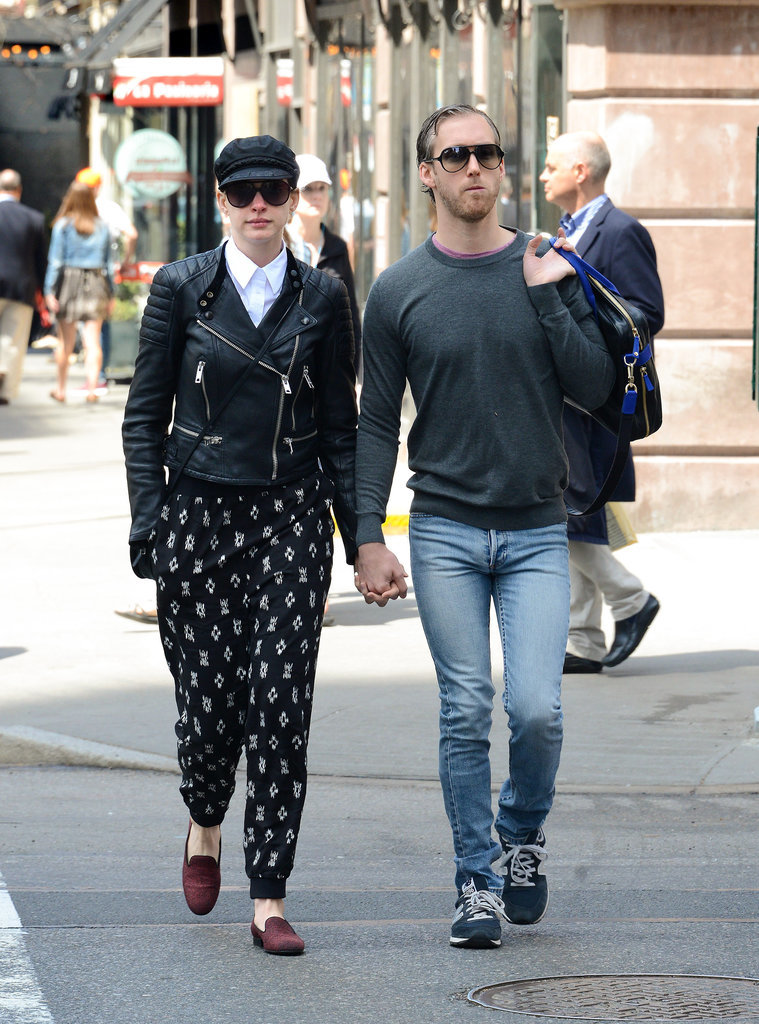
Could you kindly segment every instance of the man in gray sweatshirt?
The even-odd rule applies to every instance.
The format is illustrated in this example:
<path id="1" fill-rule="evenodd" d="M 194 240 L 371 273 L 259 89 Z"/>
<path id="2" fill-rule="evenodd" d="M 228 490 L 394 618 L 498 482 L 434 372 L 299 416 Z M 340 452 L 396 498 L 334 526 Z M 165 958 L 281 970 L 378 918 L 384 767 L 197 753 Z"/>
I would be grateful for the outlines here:
<path id="1" fill-rule="evenodd" d="M 358 524 L 355 586 L 368 602 L 381 604 L 406 594 L 405 570 L 384 543 L 382 529 L 396 461 L 402 397 L 408 379 L 417 411 L 407 442 L 413 497 L 409 527 L 412 575 L 420 616 L 437 673 L 440 701 L 440 779 L 453 837 L 457 899 L 450 940 L 453 946 L 488 948 L 501 945 L 500 916 L 515 924 L 536 924 L 548 904 L 543 824 L 551 807 L 562 739 L 561 678 L 568 629 L 569 591 L 566 520 L 562 494 L 568 472 L 560 428 L 564 394 L 588 410 L 604 402 L 615 376 L 609 354 L 569 263 L 542 241 L 498 226 L 496 203 L 504 170 L 498 130 L 487 114 L 462 105 L 437 109 L 423 124 L 416 142 L 420 181 L 437 206 L 437 234 L 381 274 L 371 289 L 365 312 L 364 371 L 356 467 Z M 503 703 L 510 729 L 509 775 L 502 785 L 494 822 L 490 786 L 489 736 L 495 692 L 491 676 L 489 629 L 491 601 L 498 620 L 504 663 Z"/>

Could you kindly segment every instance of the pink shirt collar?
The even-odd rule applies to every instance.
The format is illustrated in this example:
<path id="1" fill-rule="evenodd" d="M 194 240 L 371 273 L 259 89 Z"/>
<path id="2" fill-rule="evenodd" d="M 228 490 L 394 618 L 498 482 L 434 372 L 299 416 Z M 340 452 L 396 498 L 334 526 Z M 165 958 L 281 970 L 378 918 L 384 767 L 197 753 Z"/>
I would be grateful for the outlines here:
<path id="1" fill-rule="evenodd" d="M 513 238 L 509 239 L 504 245 L 490 251 L 475 253 L 463 253 L 455 251 L 445 246 L 439 242 L 436 233 L 432 235 L 432 241 L 436 248 L 445 254 L 451 257 L 461 259 L 474 259 L 492 255 L 501 251 L 507 247 L 512 243 Z"/>

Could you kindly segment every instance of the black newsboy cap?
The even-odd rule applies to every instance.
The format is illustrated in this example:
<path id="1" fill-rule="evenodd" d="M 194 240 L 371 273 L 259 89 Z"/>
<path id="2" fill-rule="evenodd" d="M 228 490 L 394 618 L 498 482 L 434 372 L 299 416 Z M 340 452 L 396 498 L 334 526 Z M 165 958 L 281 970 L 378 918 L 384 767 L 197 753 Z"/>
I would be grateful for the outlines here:
<path id="1" fill-rule="evenodd" d="M 288 179 L 295 188 L 300 173 L 294 152 L 282 142 L 268 135 L 262 135 L 235 139 L 226 145 L 214 163 L 214 170 L 220 190 L 232 182 L 242 180 L 275 180 Z"/>

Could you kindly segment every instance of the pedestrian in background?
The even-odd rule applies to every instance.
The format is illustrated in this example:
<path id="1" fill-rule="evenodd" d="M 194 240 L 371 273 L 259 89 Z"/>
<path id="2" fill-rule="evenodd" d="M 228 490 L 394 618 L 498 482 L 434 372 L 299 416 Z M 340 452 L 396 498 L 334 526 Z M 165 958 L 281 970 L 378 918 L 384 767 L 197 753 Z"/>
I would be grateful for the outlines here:
<path id="1" fill-rule="evenodd" d="M 296 159 L 299 167 L 298 185 L 300 200 L 286 233 L 286 241 L 292 245 L 295 255 L 319 269 L 339 278 L 345 283 L 350 300 L 353 323 L 355 352 L 355 368 L 358 376 L 360 369 L 361 334 L 361 317 L 356 297 L 353 271 L 346 241 L 328 228 L 325 222 L 328 216 L 331 204 L 330 192 L 332 181 L 325 163 L 317 156 L 307 153 L 297 155 Z"/>
<path id="2" fill-rule="evenodd" d="M 131 263 L 134 259 L 138 234 L 134 225 L 124 210 L 115 200 L 104 198 L 101 193 L 102 179 L 101 173 L 91 167 L 85 167 L 78 172 L 75 180 L 84 183 L 93 190 L 98 213 L 108 226 L 111 239 L 111 244 L 114 249 L 114 269 L 117 275 L 122 265 Z M 101 330 L 102 363 L 99 378 L 98 392 L 102 393 L 107 387 L 106 370 L 110 364 L 111 354 L 111 334 L 109 318 L 104 318 Z"/>
<path id="3" fill-rule="evenodd" d="M 497 203 L 504 169 L 498 129 L 486 114 L 467 105 L 442 107 L 425 120 L 417 139 L 418 176 L 437 209 L 437 233 L 380 275 L 369 292 L 364 321 L 364 369 L 356 471 L 358 513 L 356 585 L 367 601 L 382 604 L 407 592 L 403 568 L 384 544 L 382 529 L 396 461 L 403 394 L 408 379 L 417 412 L 407 440 L 412 496 L 409 530 L 412 575 L 420 616 L 437 673 L 440 701 L 440 779 L 453 837 L 457 899 L 449 942 L 456 947 L 492 948 L 501 945 L 500 915 L 513 924 L 534 924 L 544 916 L 548 902 L 543 825 L 551 808 L 562 741 L 561 682 L 569 613 L 569 587 L 565 506 L 566 462 L 561 433 L 563 395 L 594 408 L 605 400 L 613 383 L 613 363 L 572 269 L 545 241 L 499 226 Z M 497 616 L 504 663 L 503 705 L 509 720 L 509 775 L 501 786 L 495 823 L 492 808 L 489 742 L 494 694 L 489 638 L 491 603 Z"/>
<path id="4" fill-rule="evenodd" d="M 298 165 L 290 148 L 266 135 L 230 141 L 215 161 L 218 206 L 231 231 L 218 249 L 162 267 L 155 275 L 141 327 L 139 349 L 124 418 L 123 433 L 132 520 L 130 543 L 135 574 L 157 581 L 158 621 L 166 659 L 175 681 L 180 791 L 191 815 L 181 874 L 186 902 L 195 914 L 209 913 L 220 889 L 221 826 L 234 790 L 236 767 L 244 747 L 248 761 L 243 847 L 254 913 L 251 929 L 255 942 L 272 954 L 300 954 L 305 944 L 283 917 L 287 880 L 292 870 L 306 790 L 306 754 L 322 616 L 332 573 L 332 502 L 349 563 L 355 558 L 354 460 L 357 417 L 350 304 L 344 283 L 297 260 L 282 242 L 285 226 L 298 204 Z"/>
<path id="5" fill-rule="evenodd" d="M 361 320 L 356 296 L 353 272 L 347 244 L 344 239 L 330 230 L 325 223 L 331 204 L 330 193 L 332 182 L 325 163 L 318 157 L 312 154 L 300 154 L 295 157 L 299 167 L 298 187 L 300 195 L 298 206 L 288 225 L 285 238 L 296 256 L 313 266 L 340 279 L 345 283 L 350 300 L 354 335 L 354 368 L 358 379 L 360 374 Z M 328 601 L 324 611 L 323 626 L 335 626 L 335 617 L 330 613 Z"/>
<path id="6" fill-rule="evenodd" d="M 540 177 L 548 200 L 566 210 L 559 223 L 581 256 L 614 283 L 621 295 L 639 308 L 647 319 L 652 340 L 664 323 L 664 303 L 651 234 L 635 219 L 615 206 L 605 191 L 605 182 L 612 163 L 607 147 L 601 136 L 587 131 L 561 134 L 548 149 L 545 167 Z M 605 509 L 588 516 L 568 518 L 571 591 L 570 625 L 564 673 L 595 673 L 621 663 L 635 651 L 659 610 L 659 600 L 645 589 L 641 581 L 616 558 L 609 545 Z M 616 436 L 580 410 L 566 404 L 564 414 L 565 443 L 570 468 L 569 493 L 591 500 L 607 475 L 616 450 Z M 624 473 L 610 500 L 627 502 L 635 500 L 635 476 L 632 454 L 629 450 Z M 610 607 L 615 623 L 615 636 L 609 651 L 601 624 L 604 601 Z"/>
<path id="7" fill-rule="evenodd" d="M 44 290 L 48 307 L 57 317 L 59 341 L 56 351 L 57 386 L 50 394 L 58 402 L 65 402 L 70 357 L 75 349 L 77 323 L 82 322 L 82 342 L 84 350 L 88 402 L 98 402 L 96 391 L 102 361 L 100 338 L 102 322 L 112 309 L 114 288 L 114 268 L 108 227 L 98 215 L 93 192 L 86 184 L 74 181 L 69 188 L 53 223 Z"/>
<path id="8" fill-rule="evenodd" d="M 35 305 L 35 293 L 43 287 L 47 262 L 47 250 L 43 215 L 20 202 L 22 191 L 22 180 L 18 171 L 8 168 L 0 171 L 0 405 L 7 405 L 17 395 L 23 371 L 23 364 L 28 346 Z"/>

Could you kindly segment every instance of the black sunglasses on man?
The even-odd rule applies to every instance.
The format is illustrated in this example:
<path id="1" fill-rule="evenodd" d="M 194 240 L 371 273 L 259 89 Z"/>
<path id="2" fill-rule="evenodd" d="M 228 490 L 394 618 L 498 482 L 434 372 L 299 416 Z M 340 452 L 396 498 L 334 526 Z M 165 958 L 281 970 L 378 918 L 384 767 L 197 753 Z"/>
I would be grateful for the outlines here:
<path id="1" fill-rule="evenodd" d="M 497 169 L 504 156 L 504 151 L 496 144 L 481 144 L 472 146 L 454 146 L 443 149 L 439 156 L 429 158 L 428 162 L 438 161 L 445 171 L 453 173 L 463 169 L 469 162 L 473 153 L 481 167 L 488 169 Z"/>

